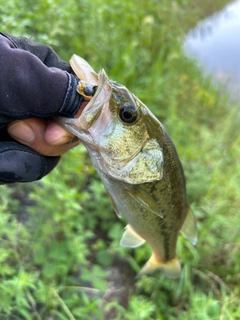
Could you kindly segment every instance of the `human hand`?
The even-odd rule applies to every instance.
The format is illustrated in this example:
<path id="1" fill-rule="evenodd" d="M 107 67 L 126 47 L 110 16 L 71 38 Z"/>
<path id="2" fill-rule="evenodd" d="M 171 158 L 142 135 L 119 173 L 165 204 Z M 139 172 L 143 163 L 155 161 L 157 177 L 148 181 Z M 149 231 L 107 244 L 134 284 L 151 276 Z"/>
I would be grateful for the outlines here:
<path id="1" fill-rule="evenodd" d="M 73 118 L 84 103 L 84 98 L 77 92 L 77 88 L 79 80 L 75 75 L 69 64 L 59 59 L 57 55 L 50 47 L 40 43 L 33 42 L 26 38 L 7 35 L 1 33 L 0 38 L 1 67 L 0 86 L 0 184 L 16 182 L 28 182 L 40 179 L 52 170 L 57 164 L 61 155 L 79 143 L 79 142 L 52 120 L 56 116 Z"/>
<path id="2" fill-rule="evenodd" d="M 29 118 L 24 120 L 16 120 L 10 123 L 6 128 L 0 129 L 0 184 L 16 182 L 28 182 L 40 179 L 54 168 L 57 164 L 59 162 L 60 156 L 79 144 L 81 142 L 70 133 L 57 124 L 54 120 L 46 121 L 42 119 L 34 118 Z M 87 102 L 83 102 L 82 106 L 74 117 L 79 117 Z"/>
<path id="3" fill-rule="evenodd" d="M 60 159 L 59 155 L 61 155 L 80 143 L 73 136 L 63 129 L 53 120 L 46 122 L 45 120 L 34 118 L 30 118 L 25 120 L 17 120 L 9 124 L 7 128 L 2 128 L 0 131 L 0 184 L 18 182 L 28 182 L 40 179 L 52 170 L 56 166 Z"/>
<path id="4" fill-rule="evenodd" d="M 65 153 L 80 143 L 81 142 L 77 139 L 70 133 L 57 124 L 54 120 L 47 121 L 40 119 L 34 118 L 30 118 L 25 120 L 17 120 L 10 123 L 7 128 L 8 134 L 17 141 L 29 147 L 44 156 L 59 156 Z"/>
<path id="5" fill-rule="evenodd" d="M 62 127 L 54 120 L 46 121 L 42 119 L 34 118 L 30 118 L 23 120 L 17 120 L 10 123 L 7 128 L 8 134 L 15 140 L 27 146 L 28 146 L 42 155 L 47 156 L 59 156 L 65 153 L 79 144 L 80 140 L 73 135 Z M 87 101 L 84 101 L 81 105 L 81 107 L 78 111 L 74 117 L 77 118 L 81 115 L 82 111 L 87 104 Z"/>

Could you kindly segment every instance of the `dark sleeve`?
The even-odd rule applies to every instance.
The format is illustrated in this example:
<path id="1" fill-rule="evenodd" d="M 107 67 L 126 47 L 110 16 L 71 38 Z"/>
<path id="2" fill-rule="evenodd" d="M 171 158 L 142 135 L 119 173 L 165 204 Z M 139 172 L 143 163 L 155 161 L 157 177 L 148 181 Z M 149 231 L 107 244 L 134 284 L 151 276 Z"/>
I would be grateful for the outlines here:
<path id="1" fill-rule="evenodd" d="M 76 91 L 77 84 L 79 80 L 73 73 L 69 65 L 65 62 L 59 59 L 55 52 L 48 46 L 39 43 L 35 43 L 25 38 L 19 38 L 4 34 L 0 34 L 0 113 L 1 119 L 5 116 L 8 122 L 14 119 L 22 119 L 30 117 L 49 118 L 55 115 L 67 117 L 73 117 L 78 110 L 82 102 L 82 98 Z"/>
<path id="2" fill-rule="evenodd" d="M 2 35 L 11 41 L 12 45 L 16 48 L 18 48 L 31 53 L 37 57 L 48 67 L 54 67 L 67 71 L 68 73 L 72 73 L 74 74 L 72 69 L 70 66 L 70 64 L 62 60 L 60 60 L 58 56 L 54 50 L 49 46 L 44 44 L 32 41 L 29 39 L 25 37 L 16 37 L 11 35 L 5 34 L 4 34 L 0 32 L 0 35 Z"/>

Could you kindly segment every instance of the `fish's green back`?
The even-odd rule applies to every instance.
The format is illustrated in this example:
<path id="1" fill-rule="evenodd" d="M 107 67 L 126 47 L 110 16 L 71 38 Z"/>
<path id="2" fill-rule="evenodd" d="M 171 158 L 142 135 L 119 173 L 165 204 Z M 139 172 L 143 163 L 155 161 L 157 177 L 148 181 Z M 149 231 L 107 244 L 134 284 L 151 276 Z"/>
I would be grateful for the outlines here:
<path id="1" fill-rule="evenodd" d="M 186 217 L 187 213 L 189 207 L 186 194 L 186 186 L 185 179 L 181 163 L 178 157 L 174 144 L 163 127 L 162 126 L 164 139 L 163 137 L 161 145 L 163 151 L 163 176 L 162 180 L 144 184 L 141 186 L 145 191 L 152 196 L 162 214 L 163 218 L 153 219 L 155 227 L 161 235 L 163 243 L 165 261 L 167 261 L 174 258 L 176 254 L 175 250 L 178 234 Z"/>

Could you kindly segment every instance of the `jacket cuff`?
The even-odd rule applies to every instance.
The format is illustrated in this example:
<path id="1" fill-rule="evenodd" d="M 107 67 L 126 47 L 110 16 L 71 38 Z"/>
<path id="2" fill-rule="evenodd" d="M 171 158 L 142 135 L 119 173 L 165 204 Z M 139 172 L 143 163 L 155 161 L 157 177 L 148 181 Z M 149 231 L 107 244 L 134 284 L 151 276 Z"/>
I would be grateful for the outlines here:
<path id="1" fill-rule="evenodd" d="M 68 117 L 70 118 L 74 116 L 80 108 L 82 103 L 84 100 L 83 96 L 82 96 L 77 92 L 77 88 L 79 80 L 75 75 L 67 73 L 69 79 L 68 84 L 68 86 L 64 101 L 58 113 L 58 115 L 64 117 Z"/>

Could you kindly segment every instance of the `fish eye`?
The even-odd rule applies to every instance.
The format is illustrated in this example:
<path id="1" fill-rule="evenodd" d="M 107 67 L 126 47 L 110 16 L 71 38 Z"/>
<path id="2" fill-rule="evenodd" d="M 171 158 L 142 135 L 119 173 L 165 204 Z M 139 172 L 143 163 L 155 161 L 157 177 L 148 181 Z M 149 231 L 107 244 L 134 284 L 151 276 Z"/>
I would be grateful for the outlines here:
<path id="1" fill-rule="evenodd" d="M 120 108 L 119 112 L 119 116 L 122 121 L 123 122 L 127 124 L 132 124 L 136 121 L 138 117 L 138 113 L 136 107 L 133 105 L 125 104 Z"/>

